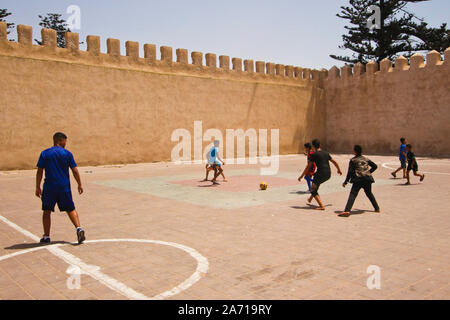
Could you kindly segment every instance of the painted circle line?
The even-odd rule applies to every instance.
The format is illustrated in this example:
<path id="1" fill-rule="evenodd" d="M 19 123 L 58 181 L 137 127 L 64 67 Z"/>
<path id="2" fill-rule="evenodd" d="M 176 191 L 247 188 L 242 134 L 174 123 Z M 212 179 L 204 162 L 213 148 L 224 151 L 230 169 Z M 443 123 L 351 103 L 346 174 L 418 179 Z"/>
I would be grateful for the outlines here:
<path id="1" fill-rule="evenodd" d="M 398 163 L 396 162 L 384 162 L 386 163 L 382 163 L 382 167 L 383 167 L 390 170 L 394 170 L 397 169 L 389 166 L 390 165 L 394 165 Z M 450 175 L 450 173 L 435 172 L 431 172 L 423 171 L 423 173 L 432 174 L 449 175 Z M 424 162 L 423 165 L 450 165 L 448 164 L 431 164 Z"/>
<path id="2" fill-rule="evenodd" d="M 151 300 L 161 300 L 175 295 L 187 289 L 200 280 L 203 275 L 206 274 L 209 268 L 209 263 L 206 257 L 202 256 L 199 252 L 192 248 L 176 243 L 156 240 L 136 239 L 100 239 L 98 240 L 88 240 L 83 243 L 87 244 L 92 243 L 121 242 L 129 242 L 150 243 L 174 247 L 189 253 L 197 262 L 197 267 L 195 272 L 187 279 L 175 287 L 162 293 L 146 299 Z M 69 244 L 51 244 L 34 248 L 26 249 L 2 256 L 0 256 L 0 261 L 5 260 L 20 255 L 44 249 L 48 249 L 52 247 L 61 247 Z"/>

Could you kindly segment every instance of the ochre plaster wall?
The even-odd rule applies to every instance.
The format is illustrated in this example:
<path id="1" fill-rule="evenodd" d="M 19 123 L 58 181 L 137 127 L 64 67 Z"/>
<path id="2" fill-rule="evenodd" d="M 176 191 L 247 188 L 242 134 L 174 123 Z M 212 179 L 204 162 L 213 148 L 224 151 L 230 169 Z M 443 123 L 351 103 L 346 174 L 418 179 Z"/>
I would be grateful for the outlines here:
<path id="1" fill-rule="evenodd" d="M 253 61 L 245 60 L 245 68 L 239 69 L 239 59 L 233 59 L 234 65 L 227 68 L 226 57 L 220 57 L 221 66 L 216 66 L 216 56 L 207 55 L 206 66 L 198 61 L 199 52 L 195 56 L 196 65 L 188 63 L 185 50 L 177 50 L 177 62 L 172 61 L 172 48 L 161 47 L 161 60 L 155 60 L 155 46 L 145 45 L 145 58 L 139 58 L 138 44 L 127 42 L 127 56 L 120 56 L 119 40 L 108 39 L 108 54 L 99 53 L 98 37 L 87 37 L 88 51 L 78 51 L 78 34 L 67 34 L 68 49 L 55 48 L 54 35 L 48 30 L 43 30 L 43 38 L 47 39 L 44 46 L 32 45 L 29 39 L 31 27 L 19 26 L 19 43 L 7 42 L 0 29 L 0 169 L 25 169 L 35 167 L 40 151 L 52 145 L 52 134 L 57 131 L 65 132 L 69 138 L 67 148 L 75 154 L 77 162 L 82 165 L 149 162 L 170 160 L 172 148 L 177 144 L 171 141 L 171 133 L 180 127 L 194 133 L 193 126 L 196 120 L 202 121 L 204 131 L 210 128 L 217 128 L 225 135 L 225 129 L 280 129 L 280 154 L 298 153 L 302 148 L 304 141 L 317 137 L 324 139 L 325 112 L 324 108 L 323 73 L 289 67 L 284 74 L 271 74 L 271 64 L 257 63 L 257 73 L 253 67 Z"/>
<path id="2" fill-rule="evenodd" d="M 446 50 L 444 62 L 438 52 L 429 52 L 426 64 L 422 55 L 415 55 L 409 61 L 401 56 L 394 64 L 388 60 L 377 63 L 321 71 L 272 63 L 193 52 L 189 55 L 186 49 L 173 50 L 169 47 L 160 47 L 161 58 L 156 60 L 156 45 L 144 44 L 143 58 L 139 52 L 139 43 L 126 41 L 126 56 L 121 55 L 119 39 L 107 39 L 107 53 L 100 53 L 100 37 L 87 36 L 87 51 L 80 51 L 78 33 L 66 33 L 67 49 L 56 48 L 56 33 L 52 30 L 42 29 L 43 46 L 32 45 L 32 27 L 18 25 L 18 42 L 6 41 L 6 24 L 0 22 L 0 170 L 34 168 L 40 151 L 52 145 L 51 137 L 54 132 L 63 131 L 69 136 L 68 149 L 73 151 L 80 165 L 94 165 L 164 161 L 171 160 L 171 151 L 177 143 L 170 140 L 173 131 L 182 128 L 191 132 L 192 157 L 194 154 L 194 121 L 202 121 L 203 132 L 211 128 L 219 129 L 225 137 L 226 129 L 280 129 L 280 154 L 300 153 L 304 142 L 318 137 L 326 148 L 333 152 L 349 153 L 354 143 L 361 144 L 368 154 L 393 154 L 397 152 L 400 137 L 404 136 L 415 146 L 416 154 L 424 156 L 450 156 L 450 147 L 446 140 L 450 135 L 450 51 Z M 203 141 L 204 148 L 211 141 Z"/>
<path id="3" fill-rule="evenodd" d="M 445 157 L 450 156 L 450 145 L 448 141 L 450 137 L 450 57 L 448 48 L 443 62 L 438 52 L 430 52 L 427 56 L 427 64 L 424 63 L 424 57 L 418 54 L 413 56 L 409 65 L 407 59 L 401 57 L 395 61 L 395 66 L 388 60 L 381 61 L 379 69 L 376 63 L 371 63 L 366 66 L 358 65 L 353 68 L 345 67 L 341 70 L 335 68 L 330 70 L 326 85 L 326 134 L 328 148 L 334 152 L 351 153 L 354 144 L 361 144 L 368 154 L 397 154 L 400 143 L 400 137 L 406 137 L 408 142 L 412 144 L 417 155 Z"/>

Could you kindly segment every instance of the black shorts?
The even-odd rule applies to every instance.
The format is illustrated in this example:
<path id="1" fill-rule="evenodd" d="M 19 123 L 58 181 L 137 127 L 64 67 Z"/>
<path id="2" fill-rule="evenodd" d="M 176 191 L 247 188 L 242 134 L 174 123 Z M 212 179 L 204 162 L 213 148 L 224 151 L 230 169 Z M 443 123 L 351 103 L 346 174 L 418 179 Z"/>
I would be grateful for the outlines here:
<path id="1" fill-rule="evenodd" d="M 402 169 L 406 168 L 406 159 L 400 159 L 401 168 L 404 168 Z"/>
<path id="2" fill-rule="evenodd" d="M 313 179 L 313 183 L 317 185 L 318 188 L 322 183 L 323 183 L 329 180 L 331 176 L 331 174 L 330 172 L 326 173 L 316 172 Z"/>
<path id="3" fill-rule="evenodd" d="M 407 170 L 409 171 L 413 170 L 413 172 L 418 172 L 418 165 L 416 164 L 413 166 L 408 164 Z"/>

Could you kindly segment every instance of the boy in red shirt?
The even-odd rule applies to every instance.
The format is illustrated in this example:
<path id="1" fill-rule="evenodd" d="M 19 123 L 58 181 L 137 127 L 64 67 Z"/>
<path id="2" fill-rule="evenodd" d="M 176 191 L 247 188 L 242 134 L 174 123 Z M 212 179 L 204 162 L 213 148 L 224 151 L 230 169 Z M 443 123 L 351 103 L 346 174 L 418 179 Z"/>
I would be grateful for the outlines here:
<path id="1" fill-rule="evenodd" d="M 305 176 L 304 176 L 308 186 L 309 192 L 311 192 L 311 183 L 313 179 L 313 176 L 316 170 L 316 166 L 313 162 L 313 164 L 310 169 Z M 304 144 L 305 150 L 305 155 L 307 155 L 307 166 L 308 168 L 308 164 L 311 160 L 311 157 L 314 152 L 310 143 L 309 142 Z M 303 174 L 300 179 L 303 178 Z"/>

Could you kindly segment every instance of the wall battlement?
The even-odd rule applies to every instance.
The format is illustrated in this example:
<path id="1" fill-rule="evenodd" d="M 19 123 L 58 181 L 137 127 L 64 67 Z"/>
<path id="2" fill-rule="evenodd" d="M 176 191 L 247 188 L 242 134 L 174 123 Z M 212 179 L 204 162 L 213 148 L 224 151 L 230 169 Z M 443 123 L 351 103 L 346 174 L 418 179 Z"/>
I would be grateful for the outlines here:
<path id="1" fill-rule="evenodd" d="M 100 37 L 91 35 L 86 37 L 87 51 L 82 51 L 79 47 L 79 33 L 65 32 L 66 48 L 57 48 L 57 35 L 55 30 L 45 28 L 41 30 L 42 45 L 33 45 L 33 31 L 31 26 L 17 25 L 18 42 L 7 41 L 6 23 L 0 21 L 0 54 L 13 55 L 23 57 L 40 58 L 114 67 L 120 67 L 160 72 L 168 72 L 231 78 L 237 78 L 241 80 L 292 83 L 297 84 L 301 81 L 321 80 L 326 77 L 327 70 L 320 71 L 304 68 L 247 59 L 243 60 L 239 58 L 222 55 L 218 57 L 213 53 L 205 53 L 193 51 L 190 55 L 192 63 L 189 63 L 189 54 L 187 49 L 179 48 L 175 50 L 175 60 L 173 47 L 163 46 L 159 47 L 161 59 L 157 59 L 157 48 L 155 44 L 143 44 L 143 58 L 140 57 L 140 47 L 138 42 L 126 41 L 125 46 L 126 50 L 125 55 L 121 54 L 120 40 L 107 38 L 107 53 L 100 53 Z"/>
<path id="2" fill-rule="evenodd" d="M 328 71 L 327 84 L 332 85 L 337 85 L 341 82 L 352 81 L 358 80 L 362 78 L 383 75 L 393 74 L 410 71 L 410 72 L 425 70 L 437 71 L 444 70 L 445 67 L 449 73 L 450 69 L 450 47 L 445 51 L 443 62 L 441 59 L 441 54 L 435 50 L 426 54 L 426 62 L 423 55 L 418 53 L 413 55 L 409 60 L 403 56 L 398 57 L 394 62 L 388 59 L 384 59 L 378 64 L 377 62 L 373 61 L 366 64 L 357 63 L 354 67 L 349 66 L 345 66 L 340 69 L 335 66 Z"/>

